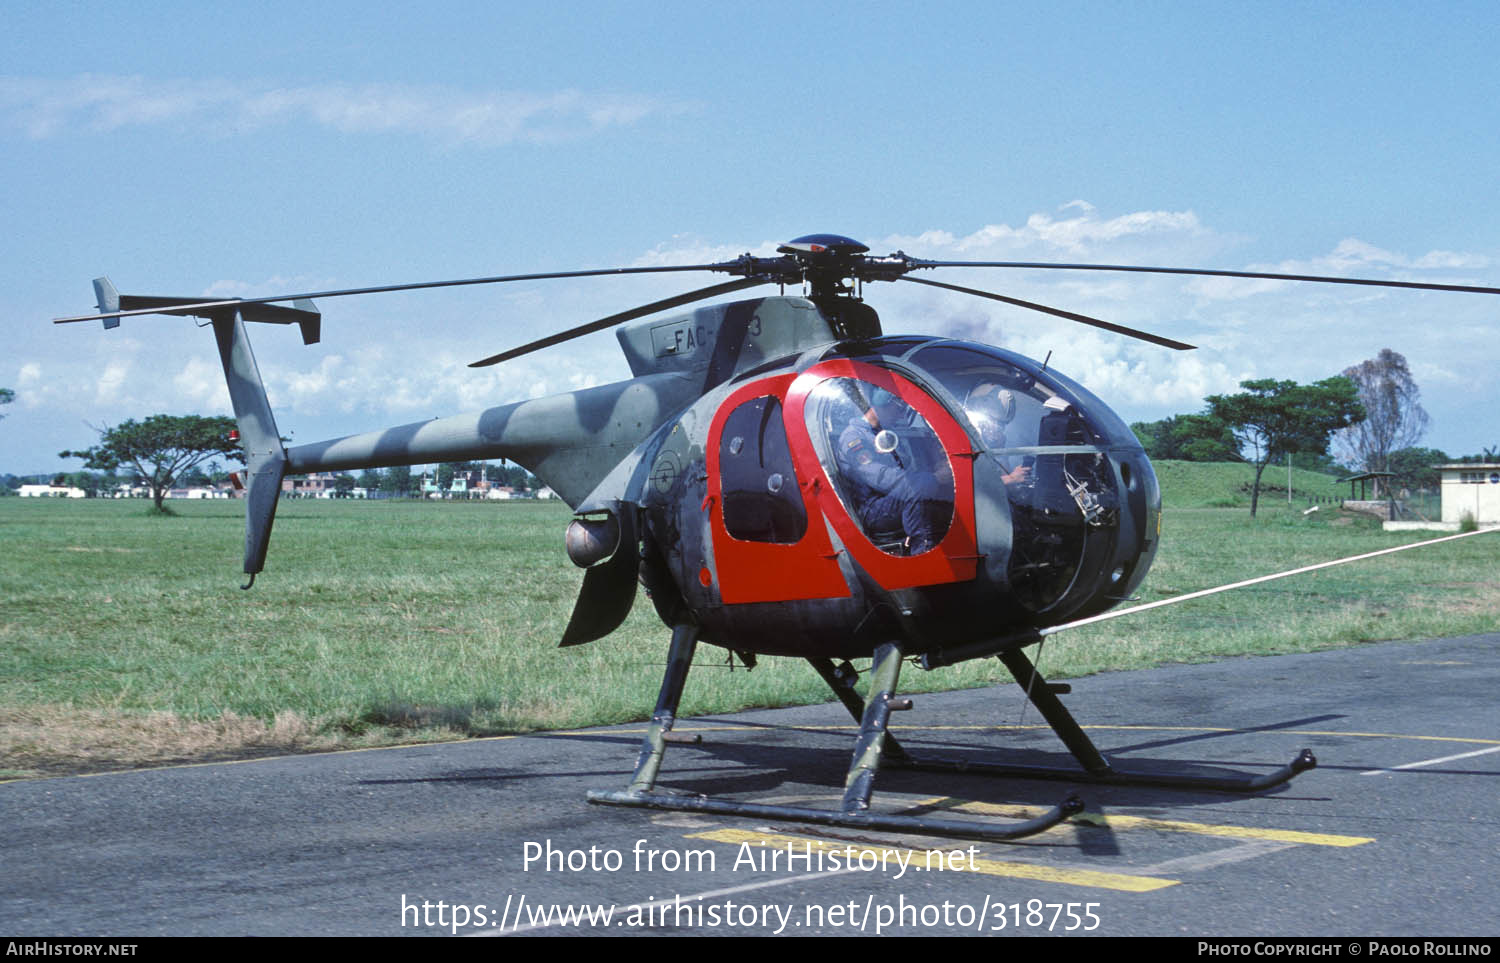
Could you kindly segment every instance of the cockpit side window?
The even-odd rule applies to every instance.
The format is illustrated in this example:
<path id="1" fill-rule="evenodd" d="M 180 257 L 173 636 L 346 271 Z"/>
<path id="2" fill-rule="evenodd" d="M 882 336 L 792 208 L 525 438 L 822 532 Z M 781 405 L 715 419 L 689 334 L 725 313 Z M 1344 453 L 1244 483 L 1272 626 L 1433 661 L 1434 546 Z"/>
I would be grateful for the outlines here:
<path id="1" fill-rule="evenodd" d="M 791 544 L 801 540 L 809 524 L 787 440 L 780 400 L 766 395 L 746 402 L 734 409 L 726 419 L 720 439 L 719 464 L 722 480 L 724 527 L 731 537 L 744 541 Z"/>
<path id="2" fill-rule="evenodd" d="M 862 532 L 884 553 L 898 556 L 921 555 L 936 547 L 946 535 L 953 520 L 955 493 L 952 469 L 940 439 L 925 418 L 902 399 L 884 388 L 855 378 L 837 377 L 820 382 L 810 393 L 804 412 L 806 427 L 825 470 L 838 495 Z"/>

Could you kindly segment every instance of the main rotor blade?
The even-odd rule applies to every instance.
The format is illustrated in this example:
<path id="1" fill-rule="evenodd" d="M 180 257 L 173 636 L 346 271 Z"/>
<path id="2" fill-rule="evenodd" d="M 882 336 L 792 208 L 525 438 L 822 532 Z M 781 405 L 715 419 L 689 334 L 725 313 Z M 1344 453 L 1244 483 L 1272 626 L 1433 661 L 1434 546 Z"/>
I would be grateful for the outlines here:
<path id="1" fill-rule="evenodd" d="M 1206 269 L 1094 264 L 1075 264 L 1036 262 L 1002 262 L 932 261 L 913 258 L 911 266 L 921 268 L 952 267 L 980 267 L 1119 272 L 1225 277 L 1358 285 L 1474 293 L 1500 294 L 1500 288 L 1495 287 L 1341 277 Z"/>
<path id="2" fill-rule="evenodd" d="M 725 264 L 704 264 L 698 265 L 663 266 L 599 269 L 410 283 L 242 299 L 209 300 L 173 305 L 173 313 L 188 313 L 196 309 L 206 309 L 309 299 L 322 299 L 354 295 L 523 281 L 614 275 L 721 270 L 725 269 Z M 156 308 L 139 308 L 79 316 L 55 318 L 53 323 L 67 323 L 157 313 L 161 311 Z"/>
<path id="3" fill-rule="evenodd" d="M 1023 300 L 979 290 L 915 277 L 903 276 L 901 280 L 947 289 L 982 297 L 1033 310 L 1096 327 L 1177 350 L 1194 350 L 1195 346 L 1125 326 Z"/>
<path id="4" fill-rule="evenodd" d="M 667 298 L 581 325 L 530 343 L 488 357 L 470 364 L 474 368 L 489 366 L 585 335 L 606 329 L 627 321 L 653 314 L 660 311 L 760 284 L 772 283 L 771 278 L 751 277 L 719 284 Z"/>

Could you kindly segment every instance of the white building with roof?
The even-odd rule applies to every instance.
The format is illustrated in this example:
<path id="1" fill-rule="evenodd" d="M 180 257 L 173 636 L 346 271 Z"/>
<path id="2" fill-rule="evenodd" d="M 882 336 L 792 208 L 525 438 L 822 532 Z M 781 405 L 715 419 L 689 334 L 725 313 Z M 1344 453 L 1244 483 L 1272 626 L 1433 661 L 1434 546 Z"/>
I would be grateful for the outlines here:
<path id="1" fill-rule="evenodd" d="M 1459 525 L 1467 514 L 1479 525 L 1500 525 L 1500 462 L 1474 464 L 1451 464 L 1436 466 L 1441 474 L 1440 488 L 1442 509 L 1441 519 L 1444 523 Z"/>

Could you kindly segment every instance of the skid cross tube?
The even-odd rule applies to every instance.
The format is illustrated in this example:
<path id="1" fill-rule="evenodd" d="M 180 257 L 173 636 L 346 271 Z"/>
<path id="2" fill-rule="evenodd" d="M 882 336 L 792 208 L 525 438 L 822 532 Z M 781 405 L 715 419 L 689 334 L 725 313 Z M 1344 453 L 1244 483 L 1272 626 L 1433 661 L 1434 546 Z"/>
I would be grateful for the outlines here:
<path id="1" fill-rule="evenodd" d="M 867 830 L 911 833 L 988 841 L 1009 841 L 1040 833 L 1083 811 L 1085 805 L 1073 795 L 1043 815 L 1027 821 L 1001 824 L 919 815 L 872 812 L 869 807 L 874 780 L 887 750 L 897 757 L 890 761 L 905 765 L 909 759 L 886 730 L 890 712 L 910 704 L 894 696 L 903 654 L 900 646 L 892 642 L 877 648 L 871 672 L 870 699 L 866 703 L 853 690 L 852 681 L 842 678 L 827 660 L 809 660 L 861 725 L 847 777 L 842 802 L 838 810 L 750 803 L 701 795 L 678 795 L 653 791 L 697 642 L 698 627 L 686 624 L 674 628 L 667 666 L 657 704 L 631 782 L 624 791 L 591 791 L 587 797 L 591 803 L 649 809 L 745 816 Z"/>

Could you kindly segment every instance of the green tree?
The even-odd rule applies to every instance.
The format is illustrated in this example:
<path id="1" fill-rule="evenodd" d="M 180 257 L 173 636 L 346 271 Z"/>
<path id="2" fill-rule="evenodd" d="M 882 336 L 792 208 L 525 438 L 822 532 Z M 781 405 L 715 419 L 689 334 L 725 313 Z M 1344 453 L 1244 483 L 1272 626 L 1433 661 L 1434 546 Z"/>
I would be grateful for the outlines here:
<path id="1" fill-rule="evenodd" d="M 1487 447 L 1479 454 L 1470 454 L 1456 457 L 1451 459 L 1453 463 L 1462 464 L 1487 464 L 1500 462 L 1500 445 L 1493 448 Z"/>
<path id="2" fill-rule="evenodd" d="M 1417 490 L 1424 489 L 1437 490 L 1441 482 L 1441 474 L 1434 466 L 1450 462 L 1449 457 L 1443 451 L 1427 448 L 1409 447 L 1392 452 L 1388 457 L 1386 470 L 1393 472 L 1392 485 L 1398 490 L 1402 488 Z"/>
<path id="3" fill-rule="evenodd" d="M 406 497 L 410 492 L 412 484 L 410 467 L 402 465 L 393 467 L 384 472 L 380 481 L 380 490 L 384 493 L 397 497 Z"/>
<path id="4" fill-rule="evenodd" d="M 13 389 L 4 388 L 0 388 L 0 405 L 5 405 L 13 402 L 15 395 Z M 5 417 L 1 413 L 0 418 Z"/>
<path id="5" fill-rule="evenodd" d="M 1139 422 L 1130 425 L 1150 458 L 1205 462 L 1244 461 L 1233 433 L 1225 423 L 1209 415 L 1180 415 L 1149 423 Z"/>
<path id="6" fill-rule="evenodd" d="M 86 492 L 89 497 L 98 497 L 110 491 L 114 486 L 116 481 L 111 474 L 106 473 L 83 471 L 76 471 L 62 474 L 53 479 L 53 484 L 64 487 L 77 488 Z"/>
<path id="7" fill-rule="evenodd" d="M 100 444 L 85 450 L 60 452 L 59 457 L 85 458 L 85 467 L 112 473 L 122 466 L 131 469 L 150 486 L 156 508 L 161 511 L 163 498 L 178 476 L 217 455 L 244 461 L 239 442 L 229 439 L 236 423 L 229 417 L 175 416 L 157 414 L 138 422 L 132 419 L 117 426 L 100 430 Z"/>
<path id="8" fill-rule="evenodd" d="M 1207 414 L 1218 419 L 1230 427 L 1243 450 L 1250 450 L 1256 470 L 1252 494 L 1251 515 L 1256 515 L 1261 477 L 1269 461 L 1296 452 L 1326 453 L 1331 433 L 1356 423 L 1364 417 L 1356 385 L 1347 377 L 1335 377 L 1304 386 L 1291 381 L 1263 379 L 1242 382 L 1243 393 L 1232 395 L 1217 395 L 1207 398 Z"/>

